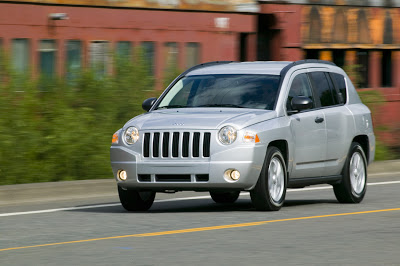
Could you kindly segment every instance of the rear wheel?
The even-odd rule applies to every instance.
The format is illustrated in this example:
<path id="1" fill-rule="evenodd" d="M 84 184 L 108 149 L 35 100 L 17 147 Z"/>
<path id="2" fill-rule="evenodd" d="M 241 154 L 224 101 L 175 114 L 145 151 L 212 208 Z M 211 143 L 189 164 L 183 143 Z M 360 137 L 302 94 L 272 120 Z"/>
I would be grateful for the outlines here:
<path id="1" fill-rule="evenodd" d="M 257 210 L 268 211 L 276 211 L 280 209 L 283 205 L 286 193 L 287 183 L 287 174 L 285 162 L 282 155 L 281 151 L 273 146 L 268 148 L 266 158 L 257 183 L 254 189 L 250 193 L 251 199 L 253 204 Z"/>
<path id="2" fill-rule="evenodd" d="M 118 190 L 120 201 L 123 207 L 128 211 L 145 211 L 149 209 L 152 205 L 154 201 L 156 193 L 151 191 L 143 191 L 143 192 L 131 190 L 125 190 L 118 186 Z"/>
<path id="3" fill-rule="evenodd" d="M 362 201 L 365 195 L 367 186 L 367 163 L 365 154 L 362 148 L 359 143 L 353 142 L 351 145 L 348 157 L 346 160 L 345 165 L 343 171 L 343 178 L 341 183 L 333 186 L 335 195 L 338 201 L 342 203 L 358 203 Z"/>
<path id="4" fill-rule="evenodd" d="M 215 203 L 231 203 L 235 202 L 238 198 L 240 193 L 240 191 L 236 191 L 232 192 L 210 192 L 210 194 Z"/>

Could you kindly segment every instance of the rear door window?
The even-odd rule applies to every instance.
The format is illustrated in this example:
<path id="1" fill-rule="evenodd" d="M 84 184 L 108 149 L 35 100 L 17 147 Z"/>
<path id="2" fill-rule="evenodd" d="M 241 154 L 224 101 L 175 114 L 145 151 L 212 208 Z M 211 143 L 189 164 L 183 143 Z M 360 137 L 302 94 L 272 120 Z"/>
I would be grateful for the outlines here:
<path id="1" fill-rule="evenodd" d="M 331 106 L 336 104 L 333 95 L 331 88 L 331 87 L 324 72 L 311 72 L 310 75 L 312 82 L 313 87 L 315 92 L 317 93 L 316 97 L 318 97 L 320 101 L 321 107 Z"/>

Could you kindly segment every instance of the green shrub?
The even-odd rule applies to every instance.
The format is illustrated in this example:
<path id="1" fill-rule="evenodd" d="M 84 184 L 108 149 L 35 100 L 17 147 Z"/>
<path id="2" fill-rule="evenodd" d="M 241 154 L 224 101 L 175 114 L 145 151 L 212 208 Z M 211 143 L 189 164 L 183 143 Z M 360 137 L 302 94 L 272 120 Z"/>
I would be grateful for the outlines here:
<path id="1" fill-rule="evenodd" d="M 143 112 L 141 105 L 144 99 L 155 95 L 153 88 L 154 81 L 143 58 L 141 51 L 137 51 L 137 55 L 134 62 L 124 59 L 116 59 L 114 65 L 114 75 L 100 76 L 90 69 L 85 69 L 75 75 L 73 80 L 41 78 L 34 79 L 28 74 L 20 74 L 13 72 L 4 55 L 0 60 L 0 185 L 9 184 L 82 179 L 112 178 L 109 155 L 112 134 L 131 118 Z"/>
<path id="2" fill-rule="evenodd" d="M 386 126 L 381 125 L 377 126 L 374 122 L 374 132 L 376 136 L 376 145 L 375 160 L 379 161 L 382 160 L 387 160 L 396 159 L 400 158 L 400 154 L 396 151 L 395 147 L 390 147 L 382 141 L 381 142 L 380 133 L 392 130 Z M 363 103 L 367 105 L 371 111 L 373 117 L 379 114 L 379 107 L 381 107 L 385 101 L 383 94 L 379 91 L 375 90 L 362 90 L 357 92 L 363 102 Z"/>
<path id="3" fill-rule="evenodd" d="M 379 140 L 378 139 L 376 140 L 375 161 L 390 160 L 398 158 L 399 157 L 395 155 L 397 154 L 393 152 L 391 148 L 384 144 Z"/>

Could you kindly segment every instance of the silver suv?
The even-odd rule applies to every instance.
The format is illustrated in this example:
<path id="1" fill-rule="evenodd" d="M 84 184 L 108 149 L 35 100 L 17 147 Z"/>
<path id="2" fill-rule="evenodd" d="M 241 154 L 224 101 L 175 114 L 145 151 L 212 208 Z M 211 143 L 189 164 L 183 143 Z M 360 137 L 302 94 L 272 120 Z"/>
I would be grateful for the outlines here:
<path id="1" fill-rule="evenodd" d="M 338 202 L 351 203 L 361 202 L 366 192 L 367 166 L 374 159 L 375 143 L 370 110 L 362 103 L 352 83 L 344 71 L 331 62 L 316 60 L 304 60 L 295 62 L 213 62 L 199 65 L 189 69 L 177 77 L 158 99 L 152 98 L 145 100 L 142 106 L 148 112 L 132 119 L 113 135 L 111 150 L 111 163 L 114 176 L 117 181 L 120 200 L 124 208 L 129 211 L 141 211 L 149 209 L 153 203 L 156 192 L 174 192 L 186 190 L 209 191 L 213 200 L 218 203 L 231 203 L 236 201 L 241 191 L 250 191 L 252 203 L 257 210 L 275 211 L 280 209 L 284 202 L 287 188 L 297 188 L 318 184 L 332 184 Z"/>

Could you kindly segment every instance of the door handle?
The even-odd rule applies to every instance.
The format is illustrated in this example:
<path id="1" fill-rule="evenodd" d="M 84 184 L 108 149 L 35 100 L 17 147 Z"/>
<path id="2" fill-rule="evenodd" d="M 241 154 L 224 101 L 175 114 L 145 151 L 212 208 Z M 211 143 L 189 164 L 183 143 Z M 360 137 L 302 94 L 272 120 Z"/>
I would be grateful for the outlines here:
<path id="1" fill-rule="evenodd" d="M 322 117 L 316 117 L 315 120 L 316 123 L 322 123 L 324 120 L 324 118 Z"/>

